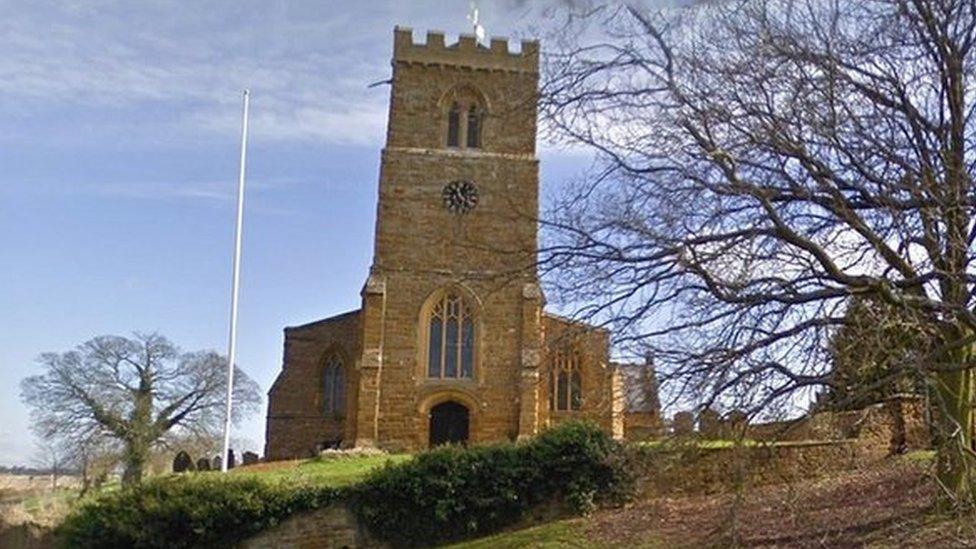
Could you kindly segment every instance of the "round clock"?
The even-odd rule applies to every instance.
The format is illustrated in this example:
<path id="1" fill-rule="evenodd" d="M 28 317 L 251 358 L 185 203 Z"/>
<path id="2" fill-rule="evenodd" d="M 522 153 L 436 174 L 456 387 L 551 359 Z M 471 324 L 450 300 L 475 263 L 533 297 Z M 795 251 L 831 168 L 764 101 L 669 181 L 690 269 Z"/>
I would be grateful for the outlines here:
<path id="1" fill-rule="evenodd" d="M 478 202 L 478 192 L 475 184 L 469 181 L 453 181 L 445 186 L 442 192 L 442 196 L 445 208 L 451 212 L 457 214 L 461 214 L 469 212 L 477 206 Z"/>

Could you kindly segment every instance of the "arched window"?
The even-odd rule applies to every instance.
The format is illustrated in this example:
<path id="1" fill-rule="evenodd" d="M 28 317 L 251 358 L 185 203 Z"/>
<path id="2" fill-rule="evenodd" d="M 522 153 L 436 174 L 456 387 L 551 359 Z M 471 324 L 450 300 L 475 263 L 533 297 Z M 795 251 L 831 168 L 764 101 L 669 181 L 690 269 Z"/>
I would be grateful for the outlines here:
<path id="1" fill-rule="evenodd" d="M 326 361 L 323 372 L 323 413 L 329 416 L 339 416 L 343 415 L 345 408 L 345 387 L 344 370 L 342 361 L 337 354 L 331 354 Z"/>
<path id="2" fill-rule="evenodd" d="M 484 96 L 476 89 L 468 85 L 460 85 L 448 91 L 440 104 L 446 109 L 447 127 L 446 143 L 448 147 L 474 149 L 482 148 L 485 119 L 488 110 Z"/>
<path id="3" fill-rule="evenodd" d="M 475 344 L 475 325 L 473 316 L 474 310 L 461 295 L 449 292 L 437 300 L 430 309 L 428 321 L 427 362 L 427 374 L 429 378 L 452 379 L 469 379 L 473 377 Z"/>
<path id="4" fill-rule="evenodd" d="M 468 110 L 467 119 L 467 133 L 466 146 L 469 148 L 480 148 L 481 144 L 481 137 L 480 133 L 481 125 L 481 113 L 477 106 L 471 105 Z"/>
<path id="5" fill-rule="evenodd" d="M 448 114 L 448 130 L 447 145 L 450 147 L 460 147 L 460 109 L 457 102 L 453 102 Z"/>
<path id="6" fill-rule="evenodd" d="M 574 351 L 567 352 L 558 351 L 553 354 L 551 364 L 550 387 L 550 409 L 556 411 L 580 411 L 582 401 L 581 390 L 582 386 L 578 353 Z"/>

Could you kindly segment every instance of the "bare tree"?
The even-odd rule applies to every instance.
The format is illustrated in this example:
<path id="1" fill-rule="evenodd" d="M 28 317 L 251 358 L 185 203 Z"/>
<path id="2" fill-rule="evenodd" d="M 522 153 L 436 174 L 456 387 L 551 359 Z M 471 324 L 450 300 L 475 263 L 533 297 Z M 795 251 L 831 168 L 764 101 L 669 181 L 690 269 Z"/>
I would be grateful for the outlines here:
<path id="1" fill-rule="evenodd" d="M 66 353 L 44 353 L 39 359 L 46 369 L 43 374 L 29 377 L 22 381 L 22 399 L 32 410 L 35 431 L 43 440 L 56 440 L 79 444 L 102 437 L 115 439 L 121 444 L 124 468 L 123 483 L 139 482 L 151 451 L 172 429 L 195 433 L 213 433 L 222 426 L 224 398 L 226 387 L 226 359 L 212 351 L 183 353 L 164 337 L 153 334 L 129 338 L 114 336 L 97 337 Z M 257 384 L 235 367 L 235 421 L 256 410 L 261 400 Z"/>
<path id="2" fill-rule="evenodd" d="M 77 498 L 84 498 L 93 487 L 97 492 L 108 476 L 119 466 L 121 453 L 119 442 L 107 436 L 94 436 L 82 440 L 60 437 L 49 437 L 49 440 L 54 438 L 63 451 L 68 463 L 80 475 L 81 487 Z"/>
<path id="3" fill-rule="evenodd" d="M 849 296 L 868 296 L 920 320 L 935 339 L 916 365 L 937 397 L 944 444 L 940 449 L 940 482 L 953 501 L 970 497 L 973 483 L 973 343 L 976 339 L 974 259 L 973 112 L 976 96 L 973 45 L 976 40 L 976 6 L 965 0 L 756 0 L 716 2 L 652 13 L 633 6 L 599 7 L 573 14 L 553 42 L 546 64 L 542 111 L 554 139 L 593 148 L 599 159 L 592 175 L 577 183 L 548 217 L 543 264 L 556 271 L 549 294 L 580 305 L 577 315 L 611 325 L 623 335 L 618 344 L 655 352 L 660 379 L 680 398 L 736 402 L 754 412 L 804 400 L 829 381 L 828 337 L 843 322 Z"/>
<path id="4" fill-rule="evenodd" d="M 56 443 L 48 441 L 42 441 L 38 444 L 32 460 L 39 468 L 45 471 L 50 475 L 51 481 L 51 490 L 56 491 L 58 486 L 58 482 L 60 478 L 65 472 L 68 460 L 64 453 L 62 448 Z"/>

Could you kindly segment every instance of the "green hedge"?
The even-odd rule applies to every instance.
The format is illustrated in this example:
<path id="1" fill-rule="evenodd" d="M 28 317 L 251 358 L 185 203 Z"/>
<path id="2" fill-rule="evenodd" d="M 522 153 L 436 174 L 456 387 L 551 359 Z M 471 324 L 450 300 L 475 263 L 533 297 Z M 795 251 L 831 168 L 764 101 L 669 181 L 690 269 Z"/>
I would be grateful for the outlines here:
<path id="1" fill-rule="evenodd" d="M 231 477 L 215 474 L 173 476 L 149 480 L 136 487 L 124 489 L 84 504 L 72 513 L 58 529 L 58 536 L 68 548 L 114 547 L 151 548 L 216 547 L 229 546 L 275 524 L 295 513 L 328 505 L 340 497 L 340 490 L 332 487 L 265 481 L 251 477 Z"/>
<path id="2" fill-rule="evenodd" d="M 229 546 L 274 525 L 296 513 L 324 507 L 344 499 L 374 535 L 397 546 L 426 545 L 494 532 L 519 521 L 536 505 L 560 500 L 585 513 L 600 503 L 621 503 L 629 497 L 633 483 L 631 468 L 622 461 L 625 452 L 601 430 L 590 424 L 572 423 L 550 430 L 528 442 L 469 448 L 447 447 L 423 453 L 408 461 L 388 465 L 369 474 L 363 482 L 343 489 L 319 484 L 210 473 L 172 476 L 148 480 L 139 486 L 108 494 L 78 507 L 58 529 L 58 536 L 69 547 L 181 548 Z"/>
<path id="3" fill-rule="evenodd" d="M 618 445 L 596 426 L 583 423 L 570 423 L 548 431 L 526 443 L 498 445 L 465 449 L 454 447 L 442 448 L 421 454 L 411 461 L 377 470 L 350 490 L 349 499 L 354 511 L 374 535 L 397 546 L 427 545 L 490 533 L 518 522 L 534 506 L 557 499 L 567 502 L 580 512 L 587 512 L 599 503 L 622 503 L 630 496 L 633 481 Z"/>

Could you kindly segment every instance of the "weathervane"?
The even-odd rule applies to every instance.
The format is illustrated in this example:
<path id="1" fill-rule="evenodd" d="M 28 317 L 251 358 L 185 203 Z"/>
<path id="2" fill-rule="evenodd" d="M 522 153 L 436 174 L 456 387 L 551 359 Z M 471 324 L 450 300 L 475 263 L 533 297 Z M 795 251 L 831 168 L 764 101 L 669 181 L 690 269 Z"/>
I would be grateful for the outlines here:
<path id="1" fill-rule="evenodd" d="M 479 12 L 476 1 L 471 1 L 470 6 L 469 13 L 467 17 L 472 24 L 476 41 L 481 42 L 485 40 L 486 33 L 484 28 L 479 21 Z"/>

